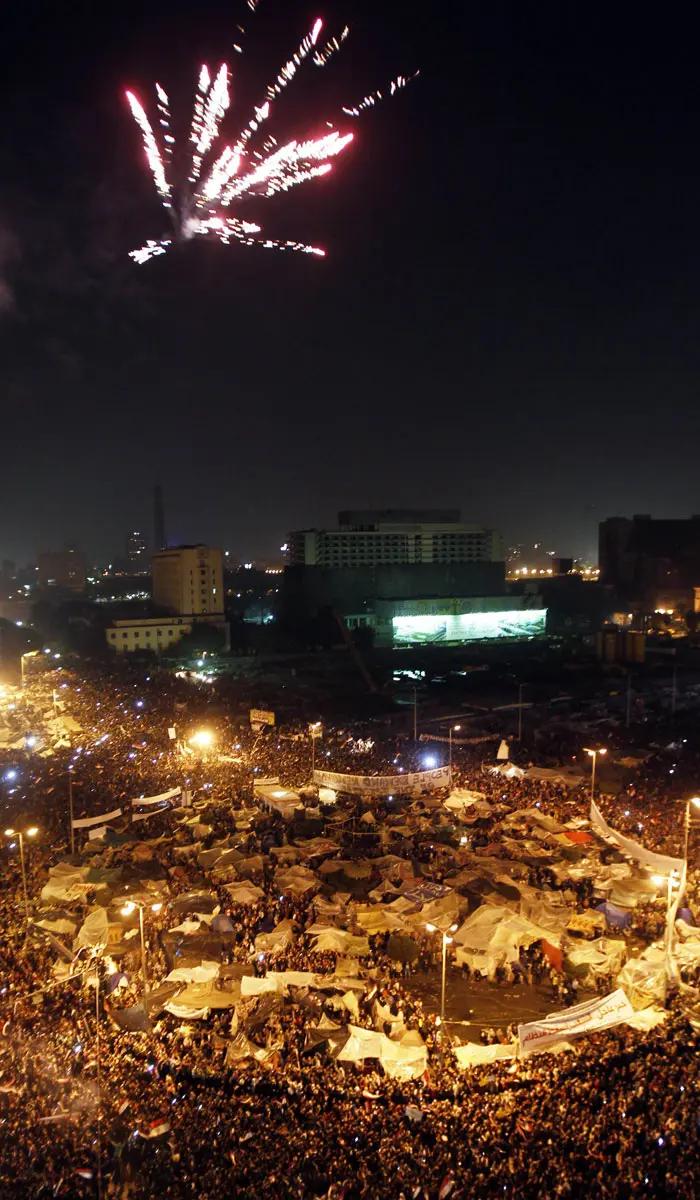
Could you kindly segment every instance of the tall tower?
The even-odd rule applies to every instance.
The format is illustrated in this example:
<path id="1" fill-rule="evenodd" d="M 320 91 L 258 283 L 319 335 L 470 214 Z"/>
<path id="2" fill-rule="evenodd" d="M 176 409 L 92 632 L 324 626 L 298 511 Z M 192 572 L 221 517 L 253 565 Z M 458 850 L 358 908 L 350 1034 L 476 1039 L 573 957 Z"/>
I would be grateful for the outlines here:
<path id="1" fill-rule="evenodd" d="M 156 484 L 154 490 L 154 547 L 156 551 L 164 549 L 167 547 L 165 524 L 164 503 L 163 490 L 160 484 Z"/>

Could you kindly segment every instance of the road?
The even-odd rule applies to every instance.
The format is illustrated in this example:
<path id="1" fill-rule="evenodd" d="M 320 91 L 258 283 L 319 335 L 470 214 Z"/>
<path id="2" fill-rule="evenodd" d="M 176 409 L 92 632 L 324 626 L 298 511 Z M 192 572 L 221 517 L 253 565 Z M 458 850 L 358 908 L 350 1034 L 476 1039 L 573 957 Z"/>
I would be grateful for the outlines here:
<path id="1" fill-rule="evenodd" d="M 549 980 L 531 987 L 526 984 L 495 985 L 483 980 L 477 983 L 465 980 L 460 970 L 448 969 L 446 985 L 446 1025 L 450 1034 L 463 1040 L 478 1041 L 481 1030 L 486 1027 L 503 1028 L 509 1024 L 533 1020 L 563 1008 L 562 1004 L 554 1000 Z M 415 973 L 403 984 L 409 992 L 421 998 L 427 1011 L 439 1014 L 441 999 L 441 969 L 435 968 L 427 972 Z M 580 988 L 577 1003 L 590 998 L 596 993 Z"/>

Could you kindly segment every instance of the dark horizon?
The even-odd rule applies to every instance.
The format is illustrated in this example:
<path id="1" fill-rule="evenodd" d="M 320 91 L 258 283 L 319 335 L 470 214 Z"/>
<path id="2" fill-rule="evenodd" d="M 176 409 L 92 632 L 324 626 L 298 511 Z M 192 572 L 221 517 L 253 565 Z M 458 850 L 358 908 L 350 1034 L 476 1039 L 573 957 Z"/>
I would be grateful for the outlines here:
<path id="1" fill-rule="evenodd" d="M 240 57 L 231 49 L 245 6 L 212 2 L 201 10 L 160 0 L 147 6 L 106 4 L 97 14 L 15 7 L 7 18 L 1 148 L 7 169 L 0 185 L 0 386 L 3 396 L 0 558 L 35 562 L 37 551 L 75 540 L 94 561 L 116 554 L 131 528 L 153 534 L 153 487 L 163 485 L 168 540 L 222 545 L 238 560 L 273 558 L 291 529 L 330 525 L 343 508 L 460 507 L 463 520 L 501 529 L 507 544 L 540 542 L 560 554 L 595 556 L 598 521 L 614 515 L 688 516 L 699 509 L 694 458 L 700 364 L 697 312 L 700 104 L 694 75 L 695 18 L 544 4 L 527 11 L 513 1 L 479 10 L 360 0 L 314 4 L 262 0 Z M 325 260 L 195 241 L 140 268 L 126 254 L 165 227 L 123 97 L 128 86 L 150 103 L 156 78 L 169 90 L 176 123 L 187 124 L 199 61 L 229 61 L 235 71 L 233 101 L 223 129 L 233 135 L 318 15 L 332 31 L 349 21 L 352 35 L 334 63 L 306 71 L 279 102 L 277 131 L 312 134 L 331 117 L 357 137 L 329 177 L 250 209 L 271 234 L 324 244 Z M 406 90 L 354 123 L 339 114 L 340 106 L 419 68 L 422 74 Z"/>

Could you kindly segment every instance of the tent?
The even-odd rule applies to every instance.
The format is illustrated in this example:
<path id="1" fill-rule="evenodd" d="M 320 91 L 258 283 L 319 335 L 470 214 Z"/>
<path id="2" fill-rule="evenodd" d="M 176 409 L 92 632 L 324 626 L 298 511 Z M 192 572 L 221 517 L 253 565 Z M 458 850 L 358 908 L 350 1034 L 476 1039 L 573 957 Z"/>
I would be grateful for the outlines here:
<path id="1" fill-rule="evenodd" d="M 274 877 L 275 886 L 279 889 L 280 895 L 290 895 L 296 899 L 311 890 L 320 888 L 319 880 L 313 872 L 302 866 L 295 866 L 284 870 L 277 870 Z"/>
<path id="2" fill-rule="evenodd" d="M 621 969 L 627 954 L 627 946 L 623 940 L 610 939 L 602 937 L 593 941 L 578 943 L 574 946 L 569 948 L 566 955 L 566 961 L 574 968 L 584 968 L 583 973 L 584 977 L 590 974 L 595 979 L 606 975 L 617 976 Z"/>
<path id="3" fill-rule="evenodd" d="M 80 929 L 74 942 L 74 950 L 83 947 L 94 948 L 107 945 L 109 938 L 109 925 L 107 909 L 98 906 L 92 909 Z"/>
<path id="4" fill-rule="evenodd" d="M 225 884 L 224 886 L 230 897 L 231 903 L 242 905 L 251 905 L 255 904 L 264 897 L 264 892 L 260 887 L 248 883 L 234 884 Z"/>
<path id="5" fill-rule="evenodd" d="M 527 946 L 536 941 L 546 941 L 555 948 L 558 940 L 555 934 L 514 913 L 510 909 L 488 903 L 482 905 L 468 918 L 454 935 L 454 940 L 457 945 L 456 959 L 458 964 L 466 963 L 474 969 L 485 972 L 493 978 L 497 967 L 517 960 L 520 947 Z"/>

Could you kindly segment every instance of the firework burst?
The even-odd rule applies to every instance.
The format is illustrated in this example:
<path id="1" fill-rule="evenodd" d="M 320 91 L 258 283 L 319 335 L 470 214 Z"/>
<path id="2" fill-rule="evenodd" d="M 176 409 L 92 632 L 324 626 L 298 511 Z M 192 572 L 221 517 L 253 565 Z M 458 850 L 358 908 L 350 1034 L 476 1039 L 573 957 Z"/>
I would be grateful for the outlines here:
<path id="1" fill-rule="evenodd" d="M 158 196 L 173 221 L 173 234 L 149 241 L 129 255 L 139 265 L 167 252 L 177 242 L 200 236 L 214 236 L 221 242 L 323 255 L 323 249 L 293 240 L 277 240 L 266 237 L 259 224 L 230 215 L 227 209 L 250 197 L 269 198 L 327 174 L 332 168 L 332 161 L 354 140 L 351 132 L 342 133 L 326 121 L 329 132 L 315 139 L 293 139 L 280 146 L 272 133 L 257 150 L 255 146 L 256 135 L 270 120 L 276 102 L 307 60 L 321 68 L 340 50 L 349 33 L 348 27 L 321 45 L 322 22 L 319 18 L 264 93 L 264 97 L 235 139 L 217 152 L 222 121 L 230 105 L 231 70 L 224 62 L 213 77 L 206 63 L 200 69 L 188 139 L 187 184 L 177 189 L 172 181 L 175 140 L 172 134 L 169 97 L 159 83 L 155 84 L 159 131 L 157 135 L 144 107 L 130 90 L 125 94 L 133 116 L 141 132 L 144 152 Z M 376 91 L 364 97 L 358 104 L 341 109 L 345 117 L 356 117 L 382 99 L 386 92 Z M 408 83 L 410 78 L 399 76 L 387 88 L 390 96 Z M 260 0 L 246 0 L 251 13 L 256 9 Z M 242 46 L 234 42 L 234 49 L 241 54 Z M 238 25 L 240 35 L 246 31 Z"/>

